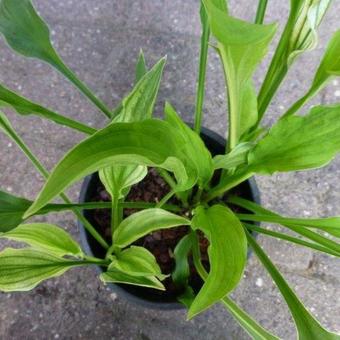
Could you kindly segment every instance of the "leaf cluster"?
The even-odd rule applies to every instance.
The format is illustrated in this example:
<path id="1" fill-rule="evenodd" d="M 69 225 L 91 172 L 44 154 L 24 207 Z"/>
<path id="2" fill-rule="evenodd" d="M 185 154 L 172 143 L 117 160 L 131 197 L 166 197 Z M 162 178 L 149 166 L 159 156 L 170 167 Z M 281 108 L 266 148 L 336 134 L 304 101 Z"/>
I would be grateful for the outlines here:
<path id="1" fill-rule="evenodd" d="M 278 287 L 290 310 L 296 325 L 299 339 L 340 339 L 338 335 L 325 330 L 303 305 L 293 290 L 254 238 L 254 232 L 321 252 L 340 258 L 340 217 L 306 219 L 279 215 L 243 198 L 231 195 L 229 191 L 256 174 L 269 175 L 274 173 L 318 168 L 329 163 L 340 150 L 340 105 L 315 107 L 302 117 L 298 112 L 331 78 L 340 75 L 340 33 L 336 32 L 330 41 L 309 89 L 272 127 L 263 126 L 262 118 L 290 67 L 302 53 L 315 47 L 317 40 L 317 28 L 330 4 L 331 0 L 291 0 L 291 8 L 287 22 L 259 93 L 253 85 L 253 74 L 266 54 L 277 29 L 277 24 L 264 24 L 267 1 L 260 0 L 254 24 L 231 16 L 225 0 L 202 0 L 200 10 L 202 33 L 194 129 L 184 122 L 170 103 L 165 103 L 163 119 L 157 119 L 152 116 L 167 58 L 162 58 L 149 70 L 142 51 L 137 59 L 135 85 L 115 108 L 108 108 L 75 74 L 63 61 L 52 45 L 48 26 L 38 14 L 30 0 L 0 0 L 0 32 L 14 51 L 26 57 L 39 59 L 59 71 L 108 118 L 105 128 L 97 130 L 29 100 L 0 84 L 0 106 L 10 108 L 23 117 L 32 114 L 86 134 L 85 138 L 66 153 L 49 174 L 11 125 L 5 114 L 0 110 L 0 130 L 15 142 L 46 180 L 34 202 L 0 191 L 0 237 L 24 243 L 25 247 L 18 249 L 7 248 L 0 253 L 0 291 L 26 291 L 34 288 L 42 281 L 62 274 L 73 267 L 98 264 L 105 269 L 99 279 L 105 283 L 113 282 L 165 290 L 163 282 L 170 274 L 174 284 L 183 292 L 178 298 L 188 309 L 188 319 L 221 302 L 253 339 L 278 339 L 266 330 L 228 296 L 241 281 L 247 262 L 248 247 L 252 248 Z M 225 153 L 213 156 L 201 137 L 208 46 L 213 46 L 221 61 L 227 90 L 228 143 Z M 85 255 L 76 241 L 62 227 L 45 223 L 27 223 L 29 217 L 70 209 L 105 250 L 107 256 L 100 258 Z M 153 253 L 134 242 L 158 230 L 180 227 L 186 225 L 187 233 L 178 243 L 173 252 L 175 267 L 172 273 L 163 274 Z M 73 203 L 63 192 L 73 184 L 96 171 L 110 198 L 110 202 Z M 171 190 L 158 202 L 128 202 L 127 197 L 131 187 L 143 181 L 152 166 L 167 183 Z M 83 215 L 83 209 L 111 209 L 111 225 L 112 239 L 109 243 Z M 195 293 L 189 283 L 192 263 L 204 282 L 199 292 Z M 202 263 L 199 237 L 202 233 L 208 242 L 209 271 Z M 279 224 L 290 233 L 274 231 L 258 226 L 257 221 Z M 138 211 L 128 216 L 124 214 L 126 207 Z M 235 213 L 234 206 L 241 208 L 248 213 Z M 52 203 L 59 195 L 65 203 Z"/>

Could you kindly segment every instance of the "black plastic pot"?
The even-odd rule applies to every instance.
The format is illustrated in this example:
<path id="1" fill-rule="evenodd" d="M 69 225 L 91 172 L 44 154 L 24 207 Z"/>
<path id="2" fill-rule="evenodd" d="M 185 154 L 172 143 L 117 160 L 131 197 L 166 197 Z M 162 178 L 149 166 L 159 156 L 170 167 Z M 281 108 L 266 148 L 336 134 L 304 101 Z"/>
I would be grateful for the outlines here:
<path id="1" fill-rule="evenodd" d="M 174 300 L 160 300 L 152 294 L 153 290 L 129 285 L 113 284 L 108 284 L 108 287 L 113 291 L 127 299 L 129 301 L 154 309 L 165 309 L 169 310 L 178 309 L 182 309 L 183 305 Z M 223 154 L 225 151 L 225 147 L 226 143 L 225 139 L 209 129 L 202 128 L 201 136 L 212 155 Z M 101 256 L 104 254 L 103 250 L 96 240 L 92 236 L 88 234 L 83 225 L 78 221 L 82 245 L 86 253 L 91 256 Z M 81 203 L 90 201 L 94 195 L 99 183 L 98 173 L 93 175 L 86 177 L 82 185 L 79 201 Z M 238 190 L 241 194 L 242 197 L 260 204 L 260 196 L 258 188 L 254 179 L 252 178 L 238 185 Z M 84 215 L 96 228 L 96 224 L 91 215 L 91 210 L 84 211 Z M 98 273 L 102 273 L 103 269 L 99 266 L 97 267 Z"/>

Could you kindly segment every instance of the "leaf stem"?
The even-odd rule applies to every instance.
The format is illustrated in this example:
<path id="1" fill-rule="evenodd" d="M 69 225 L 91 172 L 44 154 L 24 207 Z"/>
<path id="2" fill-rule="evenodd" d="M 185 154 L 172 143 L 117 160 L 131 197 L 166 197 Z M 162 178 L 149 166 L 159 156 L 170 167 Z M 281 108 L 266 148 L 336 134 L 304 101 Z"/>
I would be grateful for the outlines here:
<path id="1" fill-rule="evenodd" d="M 222 195 L 229 190 L 238 185 L 244 181 L 245 181 L 254 175 L 255 174 L 246 170 L 241 172 L 240 172 L 233 175 L 228 178 L 228 180 L 221 183 L 209 190 L 203 201 L 205 202 L 209 202 L 209 201 Z"/>
<path id="2" fill-rule="evenodd" d="M 85 210 L 102 209 L 108 209 L 112 207 L 112 202 L 87 202 L 83 203 L 59 204 L 49 204 L 45 207 L 38 211 L 42 214 L 50 212 L 51 211 L 55 211 L 72 210 L 72 208 L 76 208 Z M 124 209 L 128 208 L 129 209 L 145 209 L 154 208 L 156 205 L 156 203 L 142 202 L 119 202 L 119 207 Z M 164 204 L 163 209 L 171 211 L 178 212 L 182 210 L 181 208 L 175 205 L 169 204 Z"/>
<path id="3" fill-rule="evenodd" d="M 26 156 L 45 179 L 47 179 L 49 175 L 48 171 L 44 167 L 21 138 L 15 131 L 11 126 L 7 126 L 8 129 L 6 131 L 11 139 L 16 143 Z M 108 244 L 106 242 L 102 237 L 95 229 L 87 220 L 82 214 L 80 210 L 76 208 L 72 208 L 72 210 L 77 217 L 84 225 L 84 226 L 93 237 L 106 249 L 108 248 Z M 65 194 L 61 193 L 60 196 L 67 204 L 71 204 L 71 202 Z"/>
<path id="4" fill-rule="evenodd" d="M 201 7 L 200 11 L 201 17 L 201 24 L 202 30 L 200 47 L 199 68 L 199 73 L 196 98 L 195 114 L 195 118 L 194 129 L 197 134 L 200 134 L 201 126 L 202 124 L 203 106 L 205 91 L 205 87 L 206 71 L 208 55 L 208 44 L 210 35 L 210 31 L 207 14 L 204 6 L 201 0 Z"/>
<path id="5" fill-rule="evenodd" d="M 105 114 L 107 118 L 111 119 L 112 115 L 111 110 L 95 95 L 93 93 L 76 75 L 62 60 L 56 52 L 55 59 L 54 61 L 53 59 L 53 64 L 63 75 L 67 77 L 67 79 L 77 87 L 89 100 Z"/>
<path id="6" fill-rule="evenodd" d="M 276 232 L 249 224 L 245 223 L 242 224 L 249 230 L 253 231 L 275 238 L 284 240 L 293 243 L 306 247 L 311 248 L 317 250 L 321 252 L 327 253 L 334 256 L 340 257 L 340 253 L 314 243 L 308 242 L 301 239 L 296 238 L 283 233 Z"/>
<path id="7" fill-rule="evenodd" d="M 202 264 L 201 259 L 201 255 L 199 245 L 199 240 L 197 234 L 194 230 L 191 230 L 190 235 L 192 242 L 192 249 L 193 261 L 196 269 L 198 273 L 204 281 L 207 279 L 208 275 L 207 271 L 205 269 Z"/>
<path id="8" fill-rule="evenodd" d="M 173 190 L 175 190 L 176 186 L 177 186 L 176 183 L 169 173 L 165 170 L 160 168 L 156 169 L 156 170 L 158 173 L 170 187 Z M 184 208 L 187 208 L 188 206 L 188 199 L 187 195 L 183 192 L 176 192 L 175 194 L 178 199 L 182 202 Z"/>
<path id="9" fill-rule="evenodd" d="M 265 14 L 268 0 L 259 0 L 259 2 L 256 15 L 255 23 L 258 24 L 262 24 L 264 19 Z"/>
<path id="10" fill-rule="evenodd" d="M 119 196 L 117 192 L 115 192 L 112 197 L 111 217 L 111 227 L 112 239 L 112 243 L 114 243 L 113 240 L 113 236 L 114 232 L 118 226 L 120 222 Z"/>
<path id="11" fill-rule="evenodd" d="M 164 206 L 163 205 L 176 193 L 174 192 L 176 191 L 172 190 L 166 194 L 159 202 L 159 203 L 156 204 L 156 208 L 160 208 Z"/>

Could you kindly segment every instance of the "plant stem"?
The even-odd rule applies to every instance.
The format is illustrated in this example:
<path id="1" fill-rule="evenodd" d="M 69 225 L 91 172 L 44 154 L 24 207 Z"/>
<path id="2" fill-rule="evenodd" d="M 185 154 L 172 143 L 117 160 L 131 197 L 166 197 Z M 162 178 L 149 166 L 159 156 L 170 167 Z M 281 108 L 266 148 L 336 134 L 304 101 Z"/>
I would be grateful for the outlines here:
<path id="1" fill-rule="evenodd" d="M 326 248 L 330 249 L 340 254 L 340 246 L 338 243 L 331 240 L 323 236 L 316 232 L 314 232 L 305 227 L 301 226 L 297 226 L 290 224 L 285 223 L 281 225 L 300 235 L 312 241 L 321 245 Z M 228 197 L 228 202 L 235 204 L 248 210 L 256 214 L 265 214 L 279 217 L 279 215 L 258 205 L 255 203 L 239 197 L 233 196 Z"/>
<path id="2" fill-rule="evenodd" d="M 172 190 L 166 194 L 159 202 L 160 203 L 156 204 L 156 208 L 160 208 L 164 206 L 163 205 L 175 194 L 175 191 Z"/>
<path id="3" fill-rule="evenodd" d="M 280 239 L 293 243 L 301 245 L 305 247 L 311 248 L 334 256 L 340 257 L 340 253 L 314 243 L 308 242 L 301 239 L 296 238 L 283 233 L 280 233 L 276 232 L 249 224 L 245 223 L 242 224 L 249 230 L 279 239 Z"/>
<path id="4" fill-rule="evenodd" d="M 268 0 L 259 0 L 259 2 L 256 15 L 255 23 L 258 24 L 262 24 L 264 19 L 265 14 Z"/>
<path id="5" fill-rule="evenodd" d="M 109 263 L 110 262 L 99 258 L 98 258 L 91 256 L 86 255 L 85 257 L 84 255 L 84 260 L 87 261 L 88 261 L 95 264 L 108 265 Z"/>
<path id="6" fill-rule="evenodd" d="M 86 203 L 81 203 L 59 204 L 49 204 L 45 207 L 39 210 L 39 214 L 49 213 L 47 212 L 56 211 L 71 210 L 74 208 L 85 210 L 102 209 L 108 209 L 112 207 L 112 202 L 84 202 Z M 119 207 L 125 209 L 123 208 L 138 209 L 144 209 L 155 208 L 156 203 L 143 202 L 119 202 Z M 182 210 L 181 208 L 175 205 L 169 204 L 164 204 L 162 208 L 166 210 L 178 212 Z"/>
<path id="7" fill-rule="evenodd" d="M 228 178 L 228 181 L 223 182 L 214 187 L 210 190 L 209 189 L 208 193 L 204 199 L 204 202 L 209 202 L 209 201 L 222 195 L 227 191 L 231 189 L 254 175 L 253 173 L 246 170 L 247 171 L 240 172 L 233 175 Z"/>
<path id="8" fill-rule="evenodd" d="M 31 151 L 19 135 L 15 133 L 14 129 L 12 129 L 9 135 L 15 143 L 16 143 L 26 156 L 45 179 L 47 179 L 49 175 L 48 171 L 44 167 Z M 72 210 L 77 217 L 84 225 L 84 226 L 93 237 L 106 249 L 108 248 L 108 244 L 106 242 L 101 236 L 82 214 L 80 210 L 76 208 L 72 208 Z M 60 196 L 67 204 L 71 204 L 71 202 L 65 194 L 61 193 Z"/>
<path id="9" fill-rule="evenodd" d="M 166 170 L 158 168 L 157 171 L 158 173 L 165 181 L 170 187 L 174 191 L 176 187 L 176 183 L 169 173 Z M 181 201 L 185 209 L 186 208 L 188 207 L 188 198 L 186 194 L 185 193 L 177 192 L 175 194 L 177 198 Z"/>
<path id="10" fill-rule="evenodd" d="M 78 121 L 62 115 L 56 113 L 48 109 L 43 108 L 44 111 L 40 115 L 40 117 L 46 119 L 51 120 L 56 123 L 70 128 L 78 131 L 88 135 L 91 135 L 97 132 L 97 130 Z M 45 116 L 43 113 L 48 113 L 48 116 Z M 38 110 L 36 112 L 40 113 Z"/>
<path id="11" fill-rule="evenodd" d="M 56 54 L 55 58 L 54 65 L 63 75 L 67 77 L 69 81 L 75 85 L 89 100 L 105 114 L 107 118 L 111 119 L 112 115 L 111 110 L 95 95 L 93 93 L 75 74 L 62 60 L 59 56 L 59 55 Z"/>
<path id="12" fill-rule="evenodd" d="M 235 74 L 234 70 L 230 70 L 227 53 L 226 49 L 222 46 L 219 50 L 220 57 L 222 62 L 223 69 L 226 86 L 226 95 L 228 99 L 228 110 L 227 112 L 229 125 L 228 126 L 228 141 L 226 145 L 226 153 L 230 152 L 237 144 L 239 136 L 238 137 L 239 127 L 239 115 L 241 106 L 240 95 L 239 82 Z"/>
<path id="13" fill-rule="evenodd" d="M 113 240 L 113 236 L 114 232 L 118 226 L 120 222 L 119 200 L 119 197 L 117 192 L 115 192 L 112 197 L 111 217 L 111 225 L 112 239 L 112 243 L 114 243 Z"/>
<path id="14" fill-rule="evenodd" d="M 191 229 L 190 235 L 192 242 L 192 249 L 193 261 L 196 269 L 198 273 L 205 282 L 206 278 L 207 280 L 208 274 L 202 264 L 201 259 L 201 255 L 199 245 L 199 240 L 196 231 L 192 230 Z"/>
<path id="15" fill-rule="evenodd" d="M 195 204 L 199 203 L 203 192 L 203 188 L 199 187 L 198 187 L 197 191 L 193 200 L 194 205 Z"/>
<path id="16" fill-rule="evenodd" d="M 196 98 L 195 115 L 195 119 L 194 128 L 195 132 L 199 135 L 200 133 L 202 122 L 203 108 L 205 89 L 206 69 L 207 65 L 208 53 L 208 44 L 210 35 L 210 31 L 207 14 L 204 6 L 201 1 L 201 10 L 200 8 L 202 32 L 200 48 L 199 67 L 199 76 L 198 81 Z"/>

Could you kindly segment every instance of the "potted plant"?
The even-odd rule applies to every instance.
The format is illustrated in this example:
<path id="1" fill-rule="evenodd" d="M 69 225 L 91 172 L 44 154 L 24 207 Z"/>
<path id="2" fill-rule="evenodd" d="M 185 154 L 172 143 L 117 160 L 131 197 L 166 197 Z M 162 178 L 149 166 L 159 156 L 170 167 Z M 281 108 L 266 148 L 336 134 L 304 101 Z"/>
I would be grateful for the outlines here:
<path id="1" fill-rule="evenodd" d="M 340 339 L 339 335 L 326 331 L 306 309 L 254 237 L 256 232 L 335 256 L 340 257 L 340 219 L 336 217 L 308 219 L 281 216 L 260 206 L 251 178 L 256 174 L 270 175 L 275 172 L 296 171 L 320 167 L 330 162 L 340 149 L 340 105 L 317 106 L 304 116 L 298 114 L 301 107 L 326 84 L 330 78 L 339 74 L 340 32 L 336 32 L 330 41 L 310 88 L 272 127 L 265 127 L 261 123 L 265 112 L 291 65 L 301 53 L 314 47 L 316 42 L 316 30 L 331 0 L 291 0 L 291 9 L 288 20 L 258 96 L 252 82 L 252 75 L 265 54 L 276 31 L 276 24 L 263 25 L 267 1 L 260 0 L 254 24 L 229 16 L 226 3 L 222 0 L 203 0 L 201 4 L 202 34 L 194 127 L 184 123 L 170 104 L 166 102 L 163 119 L 155 119 L 152 115 L 165 62 L 164 57 L 148 71 L 142 52 L 137 61 L 135 86 L 114 111 L 109 108 L 88 89 L 60 58 L 50 42 L 48 28 L 29 0 L 0 0 L 0 31 L 10 47 L 24 56 L 38 58 L 53 66 L 75 85 L 108 119 L 108 125 L 98 130 L 48 109 L 23 97 L 4 86 L 0 85 L 0 103 L 22 115 L 34 114 L 89 135 L 67 153 L 49 174 L 13 128 L 4 113 L 0 112 L 0 128 L 17 144 L 47 181 L 34 202 L 0 191 L 0 238 L 23 242 L 28 246 L 19 249 L 7 248 L 0 253 L 0 291 L 30 291 L 42 281 L 62 274 L 73 267 L 95 265 L 100 269 L 100 278 L 103 282 L 120 284 L 126 291 L 146 299 L 177 300 L 188 308 L 188 319 L 193 317 L 220 301 L 254 339 L 277 339 L 228 297 L 240 281 L 247 261 L 247 251 L 251 248 L 273 279 L 288 305 L 300 339 Z M 228 92 L 228 144 L 201 127 L 208 44 L 216 50 L 221 59 Z M 27 223 L 29 217 L 71 209 L 80 222 L 85 242 L 83 248 L 59 226 L 43 223 Z M 89 174 L 84 183 L 80 203 L 71 202 L 62 191 Z M 294 232 L 295 236 L 260 228 L 255 222 L 276 223 Z M 59 195 L 65 203 L 51 203 Z"/>

